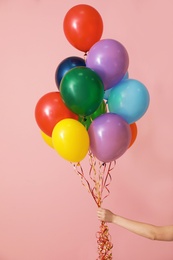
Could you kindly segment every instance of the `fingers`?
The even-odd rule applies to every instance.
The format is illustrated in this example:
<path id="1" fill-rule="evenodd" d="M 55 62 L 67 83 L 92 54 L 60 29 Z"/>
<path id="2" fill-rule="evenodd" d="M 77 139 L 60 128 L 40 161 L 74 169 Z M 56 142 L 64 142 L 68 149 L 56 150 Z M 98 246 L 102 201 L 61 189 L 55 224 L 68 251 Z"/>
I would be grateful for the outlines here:
<path id="1" fill-rule="evenodd" d="M 97 212 L 97 216 L 99 220 L 104 221 L 105 219 L 105 209 L 101 208 L 98 208 Z"/>
<path id="2" fill-rule="evenodd" d="M 104 212 L 104 209 L 102 208 L 98 208 L 97 213 L 97 215 L 101 216 Z"/>

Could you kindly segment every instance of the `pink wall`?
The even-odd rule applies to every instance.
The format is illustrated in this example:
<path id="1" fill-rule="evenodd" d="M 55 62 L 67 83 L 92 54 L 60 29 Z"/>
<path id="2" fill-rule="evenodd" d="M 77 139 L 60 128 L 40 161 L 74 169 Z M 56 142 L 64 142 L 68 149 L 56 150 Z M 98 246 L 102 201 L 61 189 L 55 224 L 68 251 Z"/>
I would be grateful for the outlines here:
<path id="1" fill-rule="evenodd" d="M 113 179 L 110 188 L 110 195 L 103 205 L 124 216 L 161 225 L 173 223 L 173 209 L 172 205 L 173 191 L 173 163 L 172 156 L 173 136 L 172 103 L 173 89 L 172 62 L 173 58 L 172 11 L 173 5 L 171 0 L 160 1 L 156 0 L 144 1 L 135 0 L 115 1 L 91 0 L 85 1 L 64 1 L 44 0 L 0 0 L 0 116 L 1 124 L 0 145 L 1 149 L 0 178 L 0 260 L 43 260 L 96 259 L 96 253 L 97 245 L 95 235 L 99 227 L 99 223 L 96 216 L 96 205 L 81 183 L 79 177 L 74 173 L 70 164 L 58 156 L 55 151 L 47 146 L 41 138 L 34 117 L 34 111 L 36 103 L 41 96 L 47 92 L 56 90 L 54 79 L 55 70 L 60 61 L 69 56 L 77 55 L 82 57 L 83 53 L 75 49 L 67 42 L 62 29 L 62 22 L 65 14 L 73 6 L 79 3 L 87 3 L 96 8 L 102 16 L 104 23 L 104 31 L 103 38 L 112 38 L 120 41 L 127 48 L 130 58 L 130 76 L 139 80 L 145 84 L 150 92 L 151 102 L 149 109 L 146 114 L 138 123 L 138 136 L 134 145 L 117 161 L 117 165 L 112 174 Z M 132 234 L 118 227 L 109 225 L 114 246 L 113 251 L 113 259 L 122 260 L 151 260 L 173 260 L 173 243 L 151 241 Z"/>

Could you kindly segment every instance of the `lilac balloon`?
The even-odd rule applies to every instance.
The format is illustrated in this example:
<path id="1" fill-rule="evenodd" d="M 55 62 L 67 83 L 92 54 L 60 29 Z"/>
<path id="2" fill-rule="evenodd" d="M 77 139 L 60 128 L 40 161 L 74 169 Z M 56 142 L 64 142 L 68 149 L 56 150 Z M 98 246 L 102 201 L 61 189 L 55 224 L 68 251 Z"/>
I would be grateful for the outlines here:
<path id="1" fill-rule="evenodd" d="M 98 159 L 103 162 L 109 162 L 115 160 L 124 154 L 127 149 L 129 146 L 131 139 L 131 130 L 129 125 L 123 118 L 116 114 L 112 113 L 105 113 L 107 114 L 103 114 L 95 119 L 94 120 L 91 124 L 88 131 L 90 139 L 90 149 L 94 156 Z"/>
<path id="2" fill-rule="evenodd" d="M 119 42 L 115 40 L 111 39 L 104 39 L 95 43 L 88 52 L 86 62 L 86 66 L 92 69 L 99 75 L 103 82 L 105 91 L 106 90 L 110 88 L 111 88 L 120 81 L 122 80 L 128 69 L 129 63 L 129 57 L 127 52 L 124 46 Z"/>

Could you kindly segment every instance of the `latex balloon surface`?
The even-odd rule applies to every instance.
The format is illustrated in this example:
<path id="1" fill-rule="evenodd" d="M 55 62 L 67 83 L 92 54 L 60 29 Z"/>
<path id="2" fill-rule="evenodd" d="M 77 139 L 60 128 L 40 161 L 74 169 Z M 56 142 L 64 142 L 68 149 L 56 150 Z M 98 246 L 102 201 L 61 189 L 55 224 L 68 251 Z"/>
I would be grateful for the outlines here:
<path id="1" fill-rule="evenodd" d="M 144 115 L 148 108 L 150 100 L 149 93 L 147 89 L 144 84 L 143 84 L 137 80 L 132 79 L 128 79 L 121 82 L 112 89 L 109 96 L 108 101 L 108 103 L 109 111 L 117 114 L 121 116 L 130 124 L 137 121 L 138 120 Z"/>
<path id="2" fill-rule="evenodd" d="M 67 118 L 73 118 L 77 120 L 78 120 L 78 115 L 74 114 L 72 111 L 67 108 L 63 101 L 59 92 L 49 92 L 40 98 L 36 105 L 35 110 L 35 118 L 38 125 L 41 130 L 47 135 L 51 137 L 54 126 L 61 120 Z"/>
<path id="3" fill-rule="evenodd" d="M 76 67 L 67 72 L 63 78 L 60 85 L 60 92 L 63 99 L 66 105 L 70 110 L 79 115 L 87 116 L 90 115 L 96 111 L 100 105 L 103 99 L 104 93 L 104 89 L 103 84 L 100 78 L 95 72 L 88 68 L 84 67 Z"/>
<path id="4" fill-rule="evenodd" d="M 129 148 L 133 145 L 136 140 L 138 132 L 137 126 L 135 122 L 131 124 L 130 123 L 131 135 L 131 140 L 129 146 Z"/>
<path id="5" fill-rule="evenodd" d="M 80 5 L 73 6 L 66 14 L 64 18 L 63 26 L 65 35 L 70 44 L 79 50 L 86 52 L 90 49 L 93 44 L 100 40 L 103 30 L 103 23 L 102 18 L 98 11 L 96 9 L 89 5 L 83 4 L 78 4 Z"/>
<path id="6" fill-rule="evenodd" d="M 87 131 L 83 125 L 78 121 L 73 119 L 64 119 L 57 123 L 53 130 L 52 137 L 53 146 L 60 156 L 67 160 L 71 162 L 79 162 L 84 159 L 88 151 L 89 147 L 89 136 Z"/>
<path id="7" fill-rule="evenodd" d="M 121 117 L 113 113 L 105 113 L 95 119 L 90 126 L 88 131 L 90 139 L 90 148 L 92 152 L 96 157 L 98 159 L 103 162 L 109 162 L 115 160 L 124 154 L 127 149 L 129 146 L 131 139 L 131 132 L 129 124 Z"/>
<path id="8" fill-rule="evenodd" d="M 86 66 L 85 61 L 85 60 L 79 57 L 73 56 L 71 57 L 65 58 L 65 59 L 61 61 L 57 68 L 55 72 L 55 81 L 58 88 L 59 90 L 60 84 L 60 83 L 62 79 L 66 72 L 67 72 L 71 69 L 78 66 Z"/>
<path id="9" fill-rule="evenodd" d="M 94 119 L 102 114 L 106 113 L 107 111 L 107 107 L 105 101 L 103 100 L 101 104 L 95 112 L 89 116 L 83 117 L 85 116 L 79 116 L 79 121 L 84 125 L 87 130 Z"/>
<path id="10" fill-rule="evenodd" d="M 105 90 L 104 95 L 104 99 L 107 100 L 108 100 L 110 93 L 113 88 L 114 87 L 110 88 L 107 90 Z M 129 77 L 129 73 L 127 72 L 121 81 L 124 80 L 128 79 Z M 116 85 L 115 84 L 115 86 L 116 86 Z"/>
<path id="11" fill-rule="evenodd" d="M 115 40 L 111 39 L 102 39 L 94 44 L 88 52 L 86 62 L 86 66 L 94 70 L 101 78 L 103 82 L 105 90 L 109 89 L 116 85 L 118 82 L 122 80 L 126 73 L 129 65 L 129 57 L 127 51 L 123 45 L 119 42 Z"/>
<path id="12" fill-rule="evenodd" d="M 52 138 L 51 137 L 47 135 L 43 132 L 41 130 L 41 134 L 42 138 L 46 144 L 52 148 L 55 148 L 53 147 Z"/>

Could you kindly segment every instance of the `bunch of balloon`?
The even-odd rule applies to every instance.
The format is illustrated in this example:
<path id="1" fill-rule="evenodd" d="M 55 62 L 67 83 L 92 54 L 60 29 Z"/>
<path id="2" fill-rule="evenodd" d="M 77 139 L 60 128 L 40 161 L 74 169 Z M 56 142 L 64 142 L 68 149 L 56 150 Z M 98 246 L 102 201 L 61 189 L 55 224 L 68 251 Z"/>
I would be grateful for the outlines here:
<path id="1" fill-rule="evenodd" d="M 114 168 L 117 159 L 123 155 L 135 142 L 137 135 L 137 126 L 136 121 L 140 119 L 146 111 L 149 105 L 149 94 L 147 88 L 140 82 L 133 79 L 129 79 L 128 69 L 129 65 L 129 57 L 126 49 L 119 41 L 112 39 L 101 39 L 103 31 L 103 23 L 102 18 L 98 11 L 91 6 L 84 4 L 80 4 L 72 7 L 66 14 L 63 23 L 64 34 L 71 45 L 84 53 L 84 57 L 71 56 L 64 59 L 58 64 L 55 73 L 55 82 L 57 86 L 57 91 L 47 93 L 40 98 L 37 103 L 35 109 L 35 118 L 40 130 L 40 133 L 44 141 L 60 155 L 64 159 L 71 163 L 75 171 L 80 177 L 82 183 L 92 196 L 96 204 L 100 207 L 105 199 L 110 193 L 109 187 L 112 178 L 111 173 Z M 107 224 L 101 221 L 99 231 L 97 232 L 98 254 L 98 259 L 112 259 L 112 244 Z M 81 161 L 88 157 L 88 171 L 84 170 Z"/>

